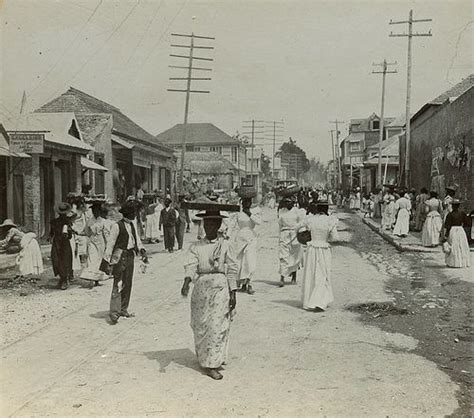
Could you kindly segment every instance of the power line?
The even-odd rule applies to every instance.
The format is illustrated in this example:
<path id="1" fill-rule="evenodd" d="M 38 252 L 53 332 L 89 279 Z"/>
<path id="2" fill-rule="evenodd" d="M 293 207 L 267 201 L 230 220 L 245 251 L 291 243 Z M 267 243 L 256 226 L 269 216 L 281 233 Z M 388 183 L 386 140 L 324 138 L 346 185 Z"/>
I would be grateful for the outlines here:
<path id="1" fill-rule="evenodd" d="M 35 92 L 43 83 L 57 66 L 63 59 L 67 55 L 63 53 L 70 49 L 73 44 L 75 43 L 78 38 L 83 32 L 85 28 L 95 15 L 102 4 L 104 0 L 99 0 L 99 1 L 86 21 L 79 30 L 73 40 L 61 51 L 59 59 L 51 66 L 47 72 L 34 88 L 30 92 L 31 94 Z"/>
<path id="2" fill-rule="evenodd" d="M 382 74 L 382 89 L 381 106 L 381 110 L 379 128 L 379 138 L 378 151 L 379 153 L 378 158 L 377 181 L 377 185 L 379 186 L 383 184 L 382 179 L 382 145 L 384 129 L 384 110 L 385 92 L 385 88 L 386 74 L 397 73 L 397 70 L 388 70 L 389 65 L 395 65 L 398 63 L 388 63 L 385 58 L 382 63 L 374 64 L 373 65 L 382 67 L 382 71 L 372 71 L 373 74 Z"/>
<path id="3" fill-rule="evenodd" d="M 413 10 L 410 10 L 408 20 L 406 21 L 396 21 L 390 20 L 389 25 L 402 24 L 408 24 L 408 33 L 396 34 L 390 33 L 390 37 L 408 37 L 408 48 L 407 71 L 407 83 L 406 106 L 406 125 L 405 134 L 406 138 L 405 145 L 405 175 L 404 181 L 407 188 L 410 184 L 410 139 L 411 133 L 410 124 L 411 114 L 410 116 L 411 88 L 412 55 L 412 37 L 421 37 L 432 36 L 431 30 L 427 33 L 413 33 L 413 23 L 426 22 L 431 22 L 433 19 L 413 19 Z"/>

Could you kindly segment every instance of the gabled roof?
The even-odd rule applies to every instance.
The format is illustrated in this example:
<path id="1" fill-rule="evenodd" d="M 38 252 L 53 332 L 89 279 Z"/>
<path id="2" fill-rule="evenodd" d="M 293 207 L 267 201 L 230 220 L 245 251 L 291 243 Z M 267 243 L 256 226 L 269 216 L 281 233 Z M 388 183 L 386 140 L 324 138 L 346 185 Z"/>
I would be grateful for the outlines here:
<path id="1" fill-rule="evenodd" d="M 160 146 L 170 152 L 168 148 L 163 145 L 158 143 L 156 139 L 148 132 L 137 124 L 124 114 L 116 107 L 94 97 L 77 89 L 70 87 L 66 92 L 41 107 L 35 111 L 40 113 L 45 112 L 73 112 L 77 114 L 87 114 L 96 113 L 111 114 L 113 118 L 113 128 L 116 132 L 125 136 L 151 145 Z"/>
<path id="2" fill-rule="evenodd" d="M 226 174 L 235 171 L 235 167 L 226 159 L 219 154 L 212 152 L 185 152 L 184 168 L 192 173 L 199 174 L 210 174 L 214 175 L 221 174 Z M 178 157 L 178 167 L 180 163 L 180 154 Z"/>
<path id="3" fill-rule="evenodd" d="M 238 145 L 239 141 L 235 139 L 211 123 L 191 123 L 187 125 L 186 143 L 196 144 L 207 144 L 211 145 L 228 144 Z M 173 145 L 179 145 L 182 143 L 184 132 L 184 124 L 178 124 L 173 127 L 157 135 L 156 138 L 166 144 Z"/>
<path id="4" fill-rule="evenodd" d="M 402 128 L 405 126 L 406 122 L 406 116 L 404 113 L 403 115 L 399 115 L 399 116 L 393 119 L 393 121 L 386 127 L 397 128 Z"/>
<path id="5" fill-rule="evenodd" d="M 369 124 L 370 122 L 371 121 L 375 119 L 380 120 L 380 118 L 374 111 L 368 118 L 358 119 L 351 119 L 350 124 L 350 126 L 353 132 L 371 131 Z M 384 117 L 384 125 L 387 126 L 396 119 L 392 117 Z M 355 129 L 352 129 L 354 125 L 355 125 Z"/>
<path id="6" fill-rule="evenodd" d="M 85 153 L 94 149 L 83 140 L 74 113 L 66 113 L 37 113 L 22 115 L 16 120 L 11 119 L 7 119 L 5 123 L 5 127 L 8 132 L 41 132 L 45 134 L 45 141 L 55 144 L 70 147 Z M 77 137 L 70 134 L 72 131 Z"/>
<path id="7" fill-rule="evenodd" d="M 469 90 L 474 86 L 474 74 L 471 74 L 460 82 L 434 99 L 424 105 L 411 117 L 411 121 L 413 121 L 426 111 L 429 108 L 435 106 L 440 106 L 449 100 L 453 100 L 460 96 Z"/>
<path id="8" fill-rule="evenodd" d="M 89 144 L 94 144 L 97 138 L 104 130 L 112 118 L 111 114 L 104 114 L 77 114 L 76 116 L 82 136 L 83 140 Z"/>

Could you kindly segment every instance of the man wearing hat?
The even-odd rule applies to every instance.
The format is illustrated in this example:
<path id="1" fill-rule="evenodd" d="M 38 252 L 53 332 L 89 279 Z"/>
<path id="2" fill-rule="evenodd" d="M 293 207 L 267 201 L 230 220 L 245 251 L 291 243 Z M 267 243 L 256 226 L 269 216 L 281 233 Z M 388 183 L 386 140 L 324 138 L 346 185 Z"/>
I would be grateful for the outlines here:
<path id="1" fill-rule="evenodd" d="M 175 229 L 176 239 L 178 243 L 178 251 L 182 250 L 184 240 L 184 236 L 186 227 L 190 222 L 188 210 L 183 207 L 183 203 L 185 200 L 185 194 L 179 194 L 178 198 L 178 202 L 176 206 L 177 217 L 176 222 Z"/>
<path id="2" fill-rule="evenodd" d="M 104 260 L 109 264 L 109 271 L 111 271 L 114 278 L 112 293 L 111 297 L 109 317 L 112 324 L 116 324 L 120 317 L 131 317 L 135 315 L 128 312 L 128 308 L 131 294 L 133 274 L 134 272 L 134 260 L 136 255 L 140 254 L 144 262 L 148 262 L 145 250 L 140 239 L 133 222 L 137 213 L 137 209 L 134 201 L 128 201 L 123 204 L 120 210 L 123 216 L 121 220 L 112 225 L 104 256 Z"/>
<path id="3" fill-rule="evenodd" d="M 194 335 L 195 349 L 199 363 L 207 375 L 216 380 L 224 378 L 220 372 L 221 366 L 226 362 L 232 313 L 236 304 L 236 281 L 226 276 L 226 267 L 228 260 L 228 241 L 218 237 L 218 231 L 224 217 L 219 210 L 215 210 L 215 206 L 228 207 L 230 211 L 234 205 L 228 205 L 211 203 L 205 213 L 197 214 L 203 220 L 206 237 L 192 246 L 189 251 L 189 256 L 185 266 L 185 277 L 181 292 L 184 297 L 188 295 L 191 282 L 195 283 L 191 298 L 191 326 Z"/>
<path id="4" fill-rule="evenodd" d="M 171 206 L 172 200 L 167 196 L 164 202 L 165 208 L 161 211 L 160 222 L 160 227 L 163 226 L 164 243 L 165 249 L 171 253 L 174 249 L 175 237 L 175 228 L 177 220 L 176 210 Z"/>
<path id="5" fill-rule="evenodd" d="M 60 203 L 58 207 L 58 217 L 52 220 L 50 224 L 50 239 L 52 243 L 51 253 L 51 257 L 54 275 L 60 277 L 58 286 L 61 290 L 65 290 L 68 288 L 69 282 L 73 277 L 73 252 L 71 244 L 71 239 L 73 236 L 74 231 L 72 226 L 74 217 L 68 215 L 71 215 L 72 208 L 70 204 L 66 203 Z"/>

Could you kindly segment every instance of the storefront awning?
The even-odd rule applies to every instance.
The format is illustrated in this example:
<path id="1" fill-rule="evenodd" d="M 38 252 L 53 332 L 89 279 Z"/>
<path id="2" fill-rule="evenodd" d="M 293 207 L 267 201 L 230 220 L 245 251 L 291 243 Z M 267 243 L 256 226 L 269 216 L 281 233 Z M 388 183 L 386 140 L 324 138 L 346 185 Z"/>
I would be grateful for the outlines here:
<path id="1" fill-rule="evenodd" d="M 7 157 L 26 158 L 31 158 L 31 156 L 25 153 L 17 152 L 11 152 L 8 148 L 1 146 L 0 147 L 0 156 Z"/>
<path id="2" fill-rule="evenodd" d="M 108 170 L 107 168 L 85 157 L 81 157 L 81 164 L 83 168 L 93 170 L 105 172 L 109 171 Z"/>
<path id="3" fill-rule="evenodd" d="M 117 136 L 112 134 L 112 136 L 111 138 L 113 142 L 122 146 L 127 149 L 131 149 L 136 145 L 134 144 L 129 142 Z"/>

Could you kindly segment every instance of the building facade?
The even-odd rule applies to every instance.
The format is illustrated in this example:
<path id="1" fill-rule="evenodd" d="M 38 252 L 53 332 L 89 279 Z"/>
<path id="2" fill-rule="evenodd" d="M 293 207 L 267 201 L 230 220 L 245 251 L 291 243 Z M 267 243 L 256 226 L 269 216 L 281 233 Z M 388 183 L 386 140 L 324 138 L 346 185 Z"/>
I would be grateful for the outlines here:
<path id="1" fill-rule="evenodd" d="M 472 158 L 473 146 L 474 75 L 471 75 L 433 100 L 425 104 L 411 119 L 410 166 L 411 172 L 409 185 L 417 190 L 424 187 L 437 191 L 442 198 L 445 193 L 445 186 L 454 186 L 456 190 L 456 196 L 463 201 L 463 207 L 469 211 L 474 210 L 474 180 Z M 401 160 L 405 159 L 404 144 L 401 148 Z"/>

